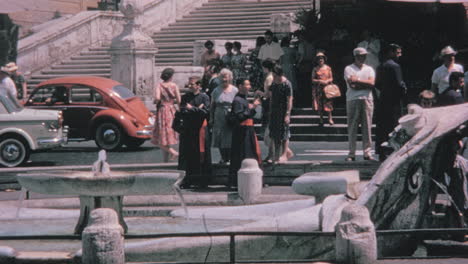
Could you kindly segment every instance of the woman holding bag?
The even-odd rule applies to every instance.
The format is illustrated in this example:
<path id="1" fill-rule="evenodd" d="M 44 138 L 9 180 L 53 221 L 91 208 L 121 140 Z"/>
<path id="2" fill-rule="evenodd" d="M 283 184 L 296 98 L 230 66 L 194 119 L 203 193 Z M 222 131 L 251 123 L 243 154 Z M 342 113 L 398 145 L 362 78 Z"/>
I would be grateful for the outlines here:
<path id="1" fill-rule="evenodd" d="M 334 125 L 334 122 L 332 118 L 333 104 L 332 99 L 328 99 L 325 94 L 323 89 L 328 85 L 333 83 L 333 79 L 332 70 L 326 63 L 327 58 L 324 52 L 320 51 L 316 54 L 315 59 L 317 66 L 313 68 L 312 75 L 312 85 L 313 107 L 314 110 L 318 111 L 320 117 L 320 121 L 319 125 L 323 126 L 323 112 L 327 112 L 328 116 L 328 122 L 330 125 Z"/>

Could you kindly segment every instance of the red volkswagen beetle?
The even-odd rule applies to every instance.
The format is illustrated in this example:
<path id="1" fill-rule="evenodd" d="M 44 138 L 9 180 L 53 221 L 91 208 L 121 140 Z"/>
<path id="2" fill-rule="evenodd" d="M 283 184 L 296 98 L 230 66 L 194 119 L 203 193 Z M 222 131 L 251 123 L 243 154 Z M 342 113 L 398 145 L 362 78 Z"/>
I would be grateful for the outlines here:
<path id="1" fill-rule="evenodd" d="M 154 121 L 154 116 L 134 93 L 120 83 L 110 79 L 91 76 L 72 76 L 52 79 L 39 83 L 25 103 L 25 107 L 34 108 L 62 110 L 65 124 L 69 127 L 68 141 L 78 141 L 95 140 L 98 147 L 108 150 L 114 150 L 119 148 L 123 145 L 133 148 L 140 146 L 147 140 L 151 138 Z"/>

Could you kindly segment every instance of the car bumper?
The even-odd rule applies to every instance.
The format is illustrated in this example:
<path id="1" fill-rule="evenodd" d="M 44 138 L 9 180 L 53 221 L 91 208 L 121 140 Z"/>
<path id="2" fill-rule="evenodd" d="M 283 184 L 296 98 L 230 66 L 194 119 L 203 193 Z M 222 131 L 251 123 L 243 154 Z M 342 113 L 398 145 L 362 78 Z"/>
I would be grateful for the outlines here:
<path id="1" fill-rule="evenodd" d="M 61 131 L 57 137 L 49 138 L 41 138 L 37 140 L 38 148 L 47 148 L 58 147 L 58 146 L 66 144 L 68 141 L 68 126 L 65 126 Z"/>
<path id="2" fill-rule="evenodd" d="M 151 137 L 152 135 L 152 130 L 148 130 L 144 129 L 145 130 L 138 130 L 136 133 L 137 137 Z"/>

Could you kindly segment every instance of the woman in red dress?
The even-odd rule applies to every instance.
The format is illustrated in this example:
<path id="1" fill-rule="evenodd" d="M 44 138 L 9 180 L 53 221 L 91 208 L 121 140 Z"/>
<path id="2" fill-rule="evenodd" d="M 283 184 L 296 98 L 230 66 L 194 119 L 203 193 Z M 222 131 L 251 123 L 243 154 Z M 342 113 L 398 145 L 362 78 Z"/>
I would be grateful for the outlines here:
<path id="1" fill-rule="evenodd" d="M 178 86 L 171 80 L 175 71 L 171 68 L 165 68 L 160 76 L 163 82 L 158 84 L 154 91 L 154 102 L 156 105 L 157 112 L 155 125 L 151 142 L 156 145 L 158 145 L 163 152 L 163 158 L 164 162 L 172 161 L 176 160 L 178 156 L 178 152 L 170 146 L 178 143 L 178 135 L 172 128 L 172 124 L 177 107 L 180 105 L 181 98 Z"/>
<path id="2" fill-rule="evenodd" d="M 333 81 L 332 69 L 326 64 L 326 55 L 322 52 L 318 52 L 315 57 L 317 65 L 312 72 L 312 81 L 313 109 L 319 112 L 320 120 L 320 125 L 323 125 L 323 112 L 327 112 L 328 116 L 328 123 L 333 126 L 334 122 L 332 118 L 333 104 L 332 100 L 326 98 L 323 89 L 326 85 L 331 84 Z"/>

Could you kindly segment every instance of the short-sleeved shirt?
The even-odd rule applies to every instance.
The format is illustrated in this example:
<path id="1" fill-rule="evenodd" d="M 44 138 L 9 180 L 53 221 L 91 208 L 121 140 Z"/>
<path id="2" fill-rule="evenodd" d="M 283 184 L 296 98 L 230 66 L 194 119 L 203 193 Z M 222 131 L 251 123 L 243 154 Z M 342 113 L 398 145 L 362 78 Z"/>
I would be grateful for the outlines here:
<path id="1" fill-rule="evenodd" d="M 4 79 L 0 81 L 11 94 L 16 98 L 17 96 L 17 91 L 16 86 L 12 79 L 9 77 L 5 77 L 6 78 L 2 78 Z"/>
<path id="2" fill-rule="evenodd" d="M 214 59 L 218 59 L 220 58 L 220 54 L 216 51 L 213 51 L 213 53 L 209 54 L 208 51 L 206 51 L 202 54 L 201 59 L 201 65 L 205 67 L 207 66 L 210 61 Z"/>
<path id="3" fill-rule="evenodd" d="M 437 85 L 438 89 L 438 94 L 440 94 L 446 90 L 449 86 L 449 77 L 451 72 L 464 72 L 463 67 L 462 65 L 458 64 L 454 64 L 452 68 L 450 70 L 444 65 L 442 65 L 434 70 L 433 72 L 432 79 L 432 83 Z"/>
<path id="4" fill-rule="evenodd" d="M 345 80 L 349 80 L 350 76 L 355 76 L 361 80 L 367 80 L 371 78 L 375 78 L 375 72 L 371 66 L 365 64 L 360 68 L 354 64 L 349 65 L 345 68 L 344 75 Z M 351 88 L 348 82 L 346 82 L 347 88 L 346 96 L 348 101 L 360 99 L 369 99 L 373 100 L 372 91 L 371 89 L 355 89 Z"/>
<path id="5" fill-rule="evenodd" d="M 258 57 L 262 61 L 267 59 L 278 60 L 284 53 L 282 49 L 278 43 L 274 42 L 270 43 L 272 44 L 267 44 L 267 43 L 261 46 Z"/>

